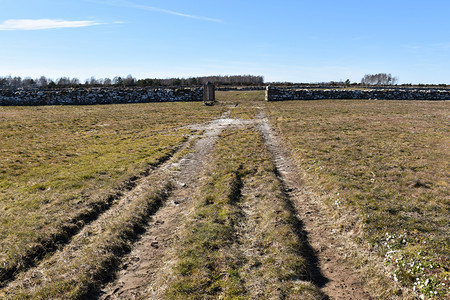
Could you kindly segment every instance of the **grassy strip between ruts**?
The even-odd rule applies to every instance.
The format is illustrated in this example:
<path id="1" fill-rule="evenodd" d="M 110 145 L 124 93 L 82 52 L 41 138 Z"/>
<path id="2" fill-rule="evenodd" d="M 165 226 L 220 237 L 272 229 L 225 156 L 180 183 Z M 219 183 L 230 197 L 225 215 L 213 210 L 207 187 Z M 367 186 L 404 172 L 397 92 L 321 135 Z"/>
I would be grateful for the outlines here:
<path id="1" fill-rule="evenodd" d="M 343 231 L 352 231 L 361 242 L 368 242 L 371 250 L 376 250 L 392 269 L 392 278 L 427 298 L 444 298 L 449 296 L 449 252 L 449 162 L 449 102 L 393 101 L 323 101 L 295 101 L 268 105 L 271 119 L 291 148 L 300 167 L 306 172 L 309 184 L 319 188 L 331 211 L 335 214 Z M 389 297 L 389 293 L 396 293 L 385 285 L 378 290 L 380 296 Z"/>
<path id="2" fill-rule="evenodd" d="M 305 241 L 297 233 L 295 217 L 289 209 L 278 180 L 269 154 L 266 150 L 259 132 L 254 129 L 227 129 L 218 140 L 209 169 L 197 194 L 192 216 L 181 235 L 176 256 L 177 262 L 172 270 L 166 295 L 166 299 L 246 299 L 254 297 L 261 299 L 270 299 L 277 297 L 288 299 L 320 299 L 324 297 L 315 285 L 306 281 L 309 277 L 309 266 L 306 258 L 302 256 Z M 252 212 L 247 210 L 250 205 Z"/>
<path id="3" fill-rule="evenodd" d="M 95 227 L 86 232 L 82 235 L 78 235 L 74 238 L 69 246 L 47 259 L 36 269 L 31 269 L 27 272 L 20 274 L 16 281 L 0 292 L 1 299 L 85 299 L 91 297 L 106 279 L 110 279 L 113 272 L 119 264 L 122 256 L 131 249 L 132 243 L 145 227 L 150 216 L 160 207 L 167 197 L 171 187 L 169 180 L 163 176 L 150 175 L 148 181 L 154 183 L 145 186 L 139 196 L 119 211 L 98 223 Z"/>
<path id="4" fill-rule="evenodd" d="M 0 107 L 0 136 L 2 143 L 0 151 L 0 286 L 12 278 L 17 271 L 28 267 L 65 242 L 84 225 L 110 206 L 114 199 L 132 186 L 135 179 L 149 171 L 149 169 L 170 157 L 186 138 L 190 131 L 179 127 L 196 122 L 203 122 L 217 116 L 222 112 L 221 108 L 206 108 L 196 103 L 174 103 L 152 104 L 62 107 Z"/>
<path id="5" fill-rule="evenodd" d="M 264 96 L 265 91 L 217 91 L 216 94 L 216 98 L 219 103 L 227 106 L 230 110 L 230 117 L 234 118 L 243 119 L 255 119 L 258 113 L 260 108 L 263 104 Z"/>

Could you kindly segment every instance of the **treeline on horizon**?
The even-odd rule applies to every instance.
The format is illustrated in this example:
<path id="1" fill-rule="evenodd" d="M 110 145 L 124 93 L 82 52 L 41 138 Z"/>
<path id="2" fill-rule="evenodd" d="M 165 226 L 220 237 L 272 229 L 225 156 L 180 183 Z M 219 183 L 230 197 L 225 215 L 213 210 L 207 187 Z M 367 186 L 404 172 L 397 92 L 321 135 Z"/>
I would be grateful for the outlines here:
<path id="1" fill-rule="evenodd" d="M 243 75 L 221 76 L 211 76 L 180 78 L 174 78 L 160 79 L 156 78 L 136 79 L 131 75 L 124 77 L 105 78 L 97 79 L 93 77 L 86 79 L 83 84 L 78 78 L 61 77 L 55 80 L 47 78 L 45 76 L 35 79 L 28 77 L 25 78 L 8 76 L 6 77 L 0 77 L 0 88 L 50 88 L 73 87 L 152 87 L 195 86 L 200 86 L 205 84 L 211 82 L 217 85 L 227 86 L 259 86 L 264 84 L 264 76 Z"/>
<path id="2" fill-rule="evenodd" d="M 112 79 L 108 78 L 102 78 L 98 79 L 94 77 L 89 78 L 82 82 L 77 78 L 61 77 L 55 80 L 42 76 L 35 79 L 28 77 L 23 78 L 16 76 L 15 77 L 9 76 L 0 77 L 0 89 L 15 89 L 19 88 L 32 89 L 46 89 L 76 87 L 190 87 L 201 86 L 208 82 L 211 82 L 218 86 L 261 86 L 269 84 L 276 86 L 295 86 L 334 87 L 369 86 L 397 86 L 410 87 L 414 86 L 423 87 L 447 87 L 447 84 L 404 84 L 398 85 L 398 77 L 394 77 L 390 74 L 382 73 L 377 74 L 368 74 L 363 77 L 360 83 L 352 82 L 348 79 L 345 81 L 336 81 L 309 83 L 279 82 L 264 82 L 264 77 L 251 75 L 209 76 L 182 78 L 168 78 L 164 79 L 156 78 L 137 79 L 131 75 L 124 77 L 117 76 Z"/>

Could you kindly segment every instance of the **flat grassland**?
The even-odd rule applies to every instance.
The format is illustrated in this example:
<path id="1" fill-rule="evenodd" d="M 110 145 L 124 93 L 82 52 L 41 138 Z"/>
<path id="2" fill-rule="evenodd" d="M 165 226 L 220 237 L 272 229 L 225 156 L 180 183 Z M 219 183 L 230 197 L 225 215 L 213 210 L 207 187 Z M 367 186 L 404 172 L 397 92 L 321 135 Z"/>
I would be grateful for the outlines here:
<path id="1" fill-rule="evenodd" d="M 264 91 L 252 92 L 217 92 L 219 103 L 211 108 L 198 103 L 160 103 L 93 106 L 0 107 L 0 296 L 14 299 L 31 298 L 83 298 L 108 280 L 108 273 L 118 267 L 118 262 L 111 263 L 115 256 L 120 257 L 130 248 L 137 231 L 145 229 L 149 216 L 167 199 L 160 194 L 171 188 L 149 188 L 145 195 L 124 208 L 122 215 L 97 226 L 91 237 L 72 237 L 115 205 L 116 200 L 135 187 L 141 178 L 156 182 L 160 173 L 152 172 L 189 145 L 188 140 L 200 133 L 186 125 L 205 123 L 222 115 L 250 122 L 238 128 L 225 129 L 218 138 L 193 198 L 192 210 L 179 237 L 174 268 L 164 297 L 172 299 L 228 297 L 236 299 L 274 297 L 323 299 L 323 292 L 309 279 L 311 267 L 304 252 L 307 242 L 299 233 L 299 221 L 292 208 L 257 125 L 265 114 L 292 155 L 306 185 L 310 185 L 325 209 L 322 213 L 335 221 L 336 234 L 348 236 L 364 250 L 373 252 L 385 264 L 389 279 L 427 298 L 446 298 L 449 294 L 449 190 L 450 106 L 449 102 L 341 100 L 263 102 Z M 38 279 L 23 274 L 33 266 L 48 267 L 48 271 Z M 56 253 L 72 244 L 75 252 L 87 248 L 75 257 Z M 379 291 L 398 292 L 380 283 L 371 294 L 391 298 Z"/>
<path id="2" fill-rule="evenodd" d="M 199 103 L 164 103 L 148 105 L 67 106 L 25 107 L 0 107 L 0 285 L 20 269 L 27 267 L 66 241 L 84 225 L 109 207 L 114 200 L 125 190 L 130 189 L 138 178 L 171 156 L 188 138 L 190 131 L 182 126 L 206 121 L 219 116 L 224 109 L 217 107 L 207 109 Z"/>
<path id="3" fill-rule="evenodd" d="M 309 183 L 315 186 L 330 209 L 330 213 L 335 215 L 337 224 L 342 231 L 351 231 L 356 239 L 369 245 L 370 249 L 378 252 L 393 269 L 392 278 L 412 287 L 423 295 L 441 297 L 448 291 L 450 248 L 449 197 L 450 127 L 448 102 L 398 101 L 325 101 L 293 101 L 268 105 L 269 115 L 291 149 L 301 170 L 305 173 Z"/>

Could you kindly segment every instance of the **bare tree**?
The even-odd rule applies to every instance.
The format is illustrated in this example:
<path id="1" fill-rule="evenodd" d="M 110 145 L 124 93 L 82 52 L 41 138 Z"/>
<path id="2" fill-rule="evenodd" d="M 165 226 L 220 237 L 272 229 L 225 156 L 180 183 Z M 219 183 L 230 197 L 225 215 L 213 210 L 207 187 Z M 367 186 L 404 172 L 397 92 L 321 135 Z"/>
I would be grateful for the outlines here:
<path id="1" fill-rule="evenodd" d="M 116 85 L 122 85 L 123 83 L 123 79 L 119 76 L 118 78 L 117 76 L 113 78 L 113 84 Z"/>
<path id="2" fill-rule="evenodd" d="M 22 80 L 22 87 L 27 88 L 32 88 L 36 86 L 36 81 L 29 77 L 26 77 L 26 78 Z"/>
<path id="3" fill-rule="evenodd" d="M 89 85 L 94 86 L 98 84 L 98 82 L 94 76 L 92 76 L 89 80 Z"/>
<path id="4" fill-rule="evenodd" d="M 73 78 L 70 80 L 70 84 L 73 86 L 81 85 L 80 84 L 80 80 L 76 78 Z"/>
<path id="5" fill-rule="evenodd" d="M 126 86 L 135 86 L 136 84 L 136 79 L 131 76 L 133 75 L 129 74 L 123 81 L 123 85 Z"/>
<path id="6" fill-rule="evenodd" d="M 58 79 L 57 80 L 56 84 L 59 86 L 69 86 L 70 84 L 70 78 L 66 77 L 62 77 Z"/>
<path id="7" fill-rule="evenodd" d="M 370 75 L 372 74 L 367 74 L 362 78 L 361 83 L 361 84 L 366 85 L 393 85 L 397 83 L 398 81 L 398 77 L 394 77 L 390 74 L 383 73 L 379 73 L 378 74 Z"/>
<path id="8" fill-rule="evenodd" d="M 41 76 L 38 80 L 37 78 L 37 83 L 39 87 L 43 88 L 47 87 L 48 83 L 48 81 L 46 77 L 45 76 Z"/>
<path id="9" fill-rule="evenodd" d="M 14 88 L 18 88 L 21 87 L 22 81 L 21 77 L 16 76 L 16 77 L 11 78 L 11 76 L 9 76 L 10 80 L 10 86 Z"/>

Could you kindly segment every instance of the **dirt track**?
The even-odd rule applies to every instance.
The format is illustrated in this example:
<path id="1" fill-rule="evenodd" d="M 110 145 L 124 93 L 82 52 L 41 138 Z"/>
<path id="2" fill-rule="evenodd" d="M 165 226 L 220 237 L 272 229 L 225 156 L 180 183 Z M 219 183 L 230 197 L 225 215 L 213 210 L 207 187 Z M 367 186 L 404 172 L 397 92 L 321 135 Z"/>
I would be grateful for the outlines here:
<path id="1" fill-rule="evenodd" d="M 308 258 L 311 267 L 310 274 L 311 281 L 322 290 L 325 295 L 331 299 L 370 299 L 369 295 L 364 292 L 364 288 L 358 275 L 344 262 L 342 248 L 338 240 L 334 238 L 327 225 L 327 218 L 321 212 L 307 188 L 303 186 L 300 176 L 289 154 L 281 144 L 264 115 L 260 114 L 257 120 L 246 121 L 224 117 L 202 126 L 196 126 L 192 129 L 205 130 L 205 134 L 197 140 L 192 152 L 178 162 L 167 165 L 165 168 L 176 184 L 169 198 L 160 210 L 153 216 L 145 233 L 129 255 L 125 259 L 114 281 L 108 284 L 98 296 L 102 299 L 138 299 L 144 295 L 150 295 L 154 299 L 163 298 L 165 282 L 165 275 L 173 264 L 172 257 L 173 247 L 177 244 L 179 230 L 183 226 L 188 214 L 194 192 L 197 187 L 199 179 L 208 162 L 208 156 L 214 149 L 214 143 L 221 131 L 228 126 L 243 126 L 252 124 L 257 126 L 263 137 L 266 145 L 272 156 L 280 182 L 292 207 L 297 213 L 299 231 L 309 243 Z"/>
<path id="2" fill-rule="evenodd" d="M 178 161 L 165 166 L 165 171 L 169 173 L 175 183 L 175 187 L 165 205 L 153 216 L 148 229 L 131 253 L 127 257 L 115 281 L 111 283 L 103 289 L 101 299 L 135 299 L 145 292 L 151 292 L 156 299 L 162 297 L 160 291 L 152 289 L 153 281 L 159 280 L 161 268 L 165 268 L 166 257 L 176 239 L 176 233 L 183 224 L 191 198 L 197 186 L 199 177 L 208 160 L 208 156 L 213 149 L 215 141 L 222 130 L 228 126 L 239 126 L 243 121 L 227 118 L 225 114 L 223 118 L 210 122 L 205 125 L 190 126 L 191 129 L 204 130 L 204 135 L 197 140 L 194 146 L 193 151 Z"/>
<path id="3" fill-rule="evenodd" d="M 117 267 L 113 261 L 108 270 L 118 270 L 114 273 L 104 277 L 111 281 L 100 288 L 94 287 L 88 292 L 89 298 L 108 299 L 139 299 L 143 298 L 163 299 L 168 285 L 168 276 L 175 263 L 175 250 L 180 238 L 180 232 L 187 225 L 187 220 L 192 213 L 193 199 L 214 150 L 216 141 L 224 129 L 232 127 L 255 127 L 261 135 L 275 167 L 275 173 L 283 194 L 283 200 L 294 215 L 295 232 L 306 246 L 303 250 L 308 267 L 306 283 L 319 288 L 321 294 L 320 299 L 370 299 L 359 277 L 344 261 L 345 252 L 339 241 L 332 236 L 326 215 L 322 213 L 312 193 L 302 183 L 300 174 L 286 149 L 271 127 L 261 108 L 257 108 L 260 112 L 255 120 L 243 120 L 230 117 L 230 113 L 225 114 L 220 118 L 204 124 L 188 126 L 196 132 L 202 132 L 201 135 L 194 134 L 169 160 L 138 180 L 132 189 L 123 193 L 110 207 L 95 220 L 88 224 L 66 244 L 50 257 L 22 274 L 8 285 L 5 291 L 17 289 L 36 290 L 41 285 L 54 280 L 63 280 L 72 274 L 58 274 L 58 266 L 66 264 L 86 255 L 85 244 L 98 236 L 102 236 L 112 220 L 120 217 L 123 211 L 130 209 L 138 199 L 146 198 L 152 188 L 161 189 L 164 193 L 162 200 L 153 206 L 146 227 L 132 247 L 131 252 L 121 259 L 120 255 L 112 260 L 123 262 Z M 241 208 L 246 220 L 240 228 L 238 234 L 241 241 L 238 246 L 250 261 L 254 253 L 258 252 L 258 243 L 248 242 L 254 234 L 258 221 L 254 218 L 254 210 L 259 204 L 250 185 L 246 185 L 242 190 L 242 197 L 247 199 Z M 251 266 L 246 266 L 246 272 L 251 274 Z M 265 297 L 257 293 L 253 298 Z M 75 268 L 70 273 L 78 272 Z M 258 282 L 257 278 L 249 279 Z"/>

